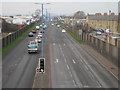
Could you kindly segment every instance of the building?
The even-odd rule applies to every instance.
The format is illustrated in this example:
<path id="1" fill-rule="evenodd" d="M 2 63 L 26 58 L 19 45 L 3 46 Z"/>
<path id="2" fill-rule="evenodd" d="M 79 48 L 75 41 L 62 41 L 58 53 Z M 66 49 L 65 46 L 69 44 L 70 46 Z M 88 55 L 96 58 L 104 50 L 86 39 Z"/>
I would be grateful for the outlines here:
<path id="1" fill-rule="evenodd" d="M 88 13 L 87 19 L 88 27 L 93 28 L 97 29 L 95 28 L 101 29 L 105 29 L 103 30 L 108 29 L 112 31 L 110 32 L 116 33 L 120 33 L 120 30 L 118 28 L 118 15 L 115 15 L 115 13 L 111 13 L 109 16 L 107 13 L 105 13 L 102 15 L 101 13 L 97 13 L 93 15 L 89 15 Z"/>

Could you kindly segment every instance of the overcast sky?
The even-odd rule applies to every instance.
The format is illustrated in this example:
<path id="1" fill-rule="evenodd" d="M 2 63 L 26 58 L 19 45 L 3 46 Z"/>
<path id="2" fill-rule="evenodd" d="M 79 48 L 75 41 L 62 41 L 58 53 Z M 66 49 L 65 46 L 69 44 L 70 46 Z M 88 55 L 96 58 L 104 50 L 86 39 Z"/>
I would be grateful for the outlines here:
<path id="1" fill-rule="evenodd" d="M 88 13 L 94 13 L 98 12 L 103 13 L 108 12 L 110 10 L 113 12 L 118 13 L 118 1 L 120 0 L 91 0 L 93 1 L 88 0 L 84 0 L 84 2 L 82 2 L 79 0 L 74 0 L 74 3 L 73 0 L 70 0 L 68 3 L 67 1 L 65 2 L 61 0 L 46 0 L 51 3 L 48 5 L 43 6 L 45 7 L 43 8 L 48 9 L 49 12 L 54 14 L 57 15 L 72 15 L 77 11 L 83 11 L 87 14 Z M 2 0 L 2 9 L 0 9 L 0 12 L 2 12 L 2 15 L 6 15 L 23 14 L 30 14 L 34 13 L 37 8 L 41 9 L 41 5 L 37 5 L 33 3 L 33 0 L 24 0 L 24 3 L 23 0 Z M 35 1 L 38 2 L 38 0 Z M 47 1 L 45 0 L 44 0 L 45 2 Z M 42 3 L 42 0 L 41 1 Z M 102 2 L 99 2 L 100 1 Z"/>

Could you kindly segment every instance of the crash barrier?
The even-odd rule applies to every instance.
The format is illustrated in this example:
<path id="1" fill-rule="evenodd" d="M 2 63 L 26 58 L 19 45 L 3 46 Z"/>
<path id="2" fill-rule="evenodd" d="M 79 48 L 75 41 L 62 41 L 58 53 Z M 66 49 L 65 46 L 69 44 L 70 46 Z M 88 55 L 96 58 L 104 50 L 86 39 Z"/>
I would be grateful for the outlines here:
<path id="1" fill-rule="evenodd" d="M 26 25 L 22 28 L 18 29 L 17 31 L 13 33 L 8 35 L 9 36 L 2 37 L 2 48 L 6 47 L 8 45 L 18 38 L 20 36 L 28 29 L 37 22 L 33 22 L 35 23 L 31 23 L 30 25 Z"/>

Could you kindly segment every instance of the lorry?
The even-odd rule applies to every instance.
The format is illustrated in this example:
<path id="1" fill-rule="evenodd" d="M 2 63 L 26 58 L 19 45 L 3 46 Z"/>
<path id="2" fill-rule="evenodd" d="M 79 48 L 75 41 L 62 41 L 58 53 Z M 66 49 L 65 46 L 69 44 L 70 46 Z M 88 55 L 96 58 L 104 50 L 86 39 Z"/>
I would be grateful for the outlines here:
<path id="1" fill-rule="evenodd" d="M 30 41 L 28 45 L 28 52 L 29 54 L 33 52 L 36 52 L 37 53 L 39 49 L 38 42 L 34 41 Z"/>

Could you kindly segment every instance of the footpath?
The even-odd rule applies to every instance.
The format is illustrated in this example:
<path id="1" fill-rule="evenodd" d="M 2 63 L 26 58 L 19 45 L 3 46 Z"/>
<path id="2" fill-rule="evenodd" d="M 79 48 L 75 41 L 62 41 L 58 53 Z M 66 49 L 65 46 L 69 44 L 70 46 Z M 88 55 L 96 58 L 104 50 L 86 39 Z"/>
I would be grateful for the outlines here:
<path id="1" fill-rule="evenodd" d="M 86 44 L 80 44 L 81 47 L 86 51 L 94 58 L 96 59 L 98 63 L 99 63 L 108 71 L 118 80 L 119 80 L 119 74 L 118 71 L 119 73 L 118 69 L 119 71 L 118 67 L 105 57 L 100 54 L 100 53 L 90 46 Z"/>

